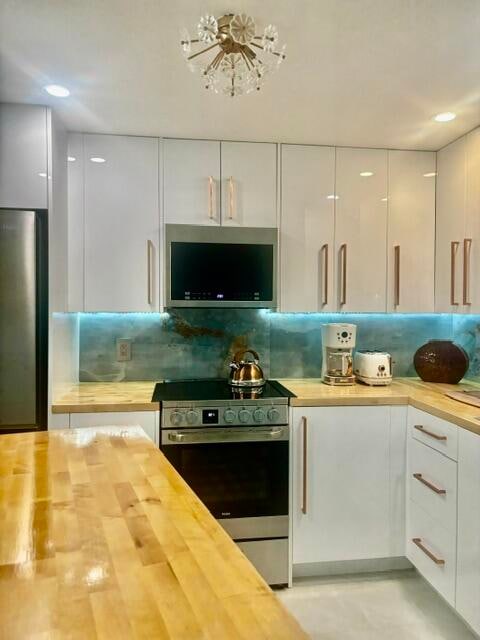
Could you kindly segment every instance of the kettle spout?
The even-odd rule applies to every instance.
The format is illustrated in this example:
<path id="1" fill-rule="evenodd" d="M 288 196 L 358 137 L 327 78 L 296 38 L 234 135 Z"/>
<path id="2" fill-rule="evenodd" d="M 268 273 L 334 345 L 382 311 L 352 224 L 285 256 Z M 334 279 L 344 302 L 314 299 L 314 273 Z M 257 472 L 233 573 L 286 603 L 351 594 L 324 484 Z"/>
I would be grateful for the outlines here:
<path id="1" fill-rule="evenodd" d="M 229 367 L 233 370 L 237 370 L 241 367 L 240 366 L 236 361 L 232 361 L 229 365 Z"/>

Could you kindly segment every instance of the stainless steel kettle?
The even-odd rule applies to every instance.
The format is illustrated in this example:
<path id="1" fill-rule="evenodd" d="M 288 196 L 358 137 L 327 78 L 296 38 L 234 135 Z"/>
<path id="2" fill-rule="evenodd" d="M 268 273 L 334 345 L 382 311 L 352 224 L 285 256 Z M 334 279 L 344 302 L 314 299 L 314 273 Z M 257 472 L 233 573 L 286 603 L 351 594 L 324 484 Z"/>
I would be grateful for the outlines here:
<path id="1" fill-rule="evenodd" d="M 264 374 L 259 364 L 259 357 L 257 352 L 251 349 L 245 349 L 235 353 L 232 361 L 230 364 L 230 385 L 240 387 L 259 387 L 265 384 Z M 253 355 L 253 361 L 242 358 L 247 354 Z"/>

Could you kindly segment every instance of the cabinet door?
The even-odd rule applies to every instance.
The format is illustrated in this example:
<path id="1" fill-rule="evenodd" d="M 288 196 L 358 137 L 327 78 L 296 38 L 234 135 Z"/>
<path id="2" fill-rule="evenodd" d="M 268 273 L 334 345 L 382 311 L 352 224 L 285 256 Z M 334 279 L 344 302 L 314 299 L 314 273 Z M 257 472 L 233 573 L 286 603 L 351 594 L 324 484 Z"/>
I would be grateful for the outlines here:
<path id="1" fill-rule="evenodd" d="M 128 136 L 86 135 L 84 140 L 85 150 L 85 311 L 157 311 L 159 307 L 159 232 L 158 169 L 159 139 Z M 91 158 L 101 158 L 105 162 L 94 162 Z"/>
<path id="2" fill-rule="evenodd" d="M 404 465 L 400 473 L 401 477 L 393 477 L 399 467 L 396 453 L 395 463 L 391 465 L 391 442 L 397 443 L 397 451 L 402 458 L 405 445 L 405 420 L 401 426 L 401 434 L 395 428 L 395 437 L 391 439 L 391 407 L 353 407 L 294 408 L 293 415 L 293 564 L 378 558 L 399 555 L 398 539 L 402 539 L 404 532 L 396 514 L 391 511 L 394 501 L 392 487 L 401 488 L 400 505 L 404 503 Z M 304 447 L 306 447 L 305 483 L 303 462 Z M 306 444 L 304 440 L 305 432 L 303 416 L 306 418 Z"/>
<path id="3" fill-rule="evenodd" d="M 458 490 L 458 525 L 457 560 L 456 608 L 458 612 L 471 626 L 477 634 L 480 633 L 480 436 L 459 428 Z"/>
<path id="4" fill-rule="evenodd" d="M 435 153 L 410 151 L 388 151 L 388 259 L 387 310 L 406 313 L 434 311 L 434 271 L 435 249 L 435 182 L 436 164 Z"/>
<path id="5" fill-rule="evenodd" d="M 465 234 L 466 166 L 466 139 L 463 137 L 437 152 L 437 159 L 436 237 L 435 288 L 435 312 L 453 312 L 462 311 L 462 251 Z"/>
<path id="6" fill-rule="evenodd" d="M 219 225 L 221 221 L 220 214 L 220 143 L 215 141 L 191 140 L 177 140 L 169 139 L 164 141 L 164 214 L 166 223 L 202 225 Z"/>
<path id="7" fill-rule="evenodd" d="M 288 145 L 282 145 L 281 151 L 282 155 L 281 190 L 282 195 L 280 233 L 281 310 L 291 312 L 332 311 L 336 309 L 334 290 L 335 162 L 335 149 L 331 147 Z"/>
<path id="8" fill-rule="evenodd" d="M 386 249 L 387 227 L 387 154 L 386 150 L 338 148 L 336 152 L 336 193 L 339 197 L 336 201 L 336 225 L 335 236 L 337 271 L 337 293 L 338 307 L 340 311 L 360 312 L 384 312 L 386 308 Z"/>
<path id="9" fill-rule="evenodd" d="M 85 212 L 84 201 L 84 135 L 79 133 L 69 133 L 68 138 L 68 261 L 68 310 L 72 312 L 79 312 L 84 311 L 84 228 L 85 223 L 84 216 Z"/>
<path id="10" fill-rule="evenodd" d="M 262 227 L 277 227 L 277 145 L 267 143 L 221 142 L 222 213 L 222 225 L 229 226 Z"/>
<path id="11" fill-rule="evenodd" d="M 465 234 L 463 241 L 462 262 L 463 266 L 462 273 L 462 313 L 478 313 L 480 309 L 480 250 L 479 246 L 480 240 L 480 128 L 477 128 L 466 136 L 466 201 Z"/>
<path id="12" fill-rule="evenodd" d="M 15 104 L 1 104 L 0 109 L 0 208 L 43 209 L 48 209 L 48 175 L 51 170 L 47 164 L 47 111 L 45 107 Z"/>
<path id="13" fill-rule="evenodd" d="M 70 414 L 70 428 L 78 428 L 107 426 L 140 426 L 151 440 L 158 444 L 159 412 L 151 411 L 142 411 L 140 412 L 109 412 L 87 413 L 74 413 Z"/>

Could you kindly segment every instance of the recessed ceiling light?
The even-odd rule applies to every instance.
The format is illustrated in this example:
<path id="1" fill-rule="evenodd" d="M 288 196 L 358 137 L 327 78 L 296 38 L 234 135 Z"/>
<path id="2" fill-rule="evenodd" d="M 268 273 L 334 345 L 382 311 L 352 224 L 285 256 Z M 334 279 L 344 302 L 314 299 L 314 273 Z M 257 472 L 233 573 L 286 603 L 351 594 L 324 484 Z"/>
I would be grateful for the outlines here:
<path id="1" fill-rule="evenodd" d="M 374 175 L 374 173 L 370 171 L 364 171 L 360 173 L 361 178 L 362 177 L 370 177 Z"/>
<path id="2" fill-rule="evenodd" d="M 40 177 L 45 178 L 47 177 L 47 173 L 43 172 L 39 172 L 38 175 Z"/>
<path id="3" fill-rule="evenodd" d="M 385 197 L 381 199 L 382 202 L 386 202 L 388 201 L 388 197 Z"/>
<path id="4" fill-rule="evenodd" d="M 91 157 L 90 160 L 91 162 L 98 163 L 104 163 L 106 161 L 105 158 L 101 157 Z"/>
<path id="5" fill-rule="evenodd" d="M 438 174 L 435 172 L 428 172 L 423 174 L 423 177 L 428 177 L 426 178 L 433 177 L 434 177 Z"/>
<path id="6" fill-rule="evenodd" d="M 330 194 L 326 196 L 327 199 L 334 200 L 338 200 L 339 198 L 339 196 L 335 194 Z"/>
<path id="7" fill-rule="evenodd" d="M 67 162 L 74 162 L 76 161 L 76 157 L 72 156 L 68 156 L 67 160 L 69 161 Z"/>
<path id="8" fill-rule="evenodd" d="M 434 115 L 434 120 L 438 122 L 447 122 L 452 120 L 456 118 L 456 114 L 452 112 L 442 112 L 444 113 L 440 113 L 435 116 Z"/>
<path id="9" fill-rule="evenodd" d="M 52 84 L 50 85 L 46 85 L 44 88 L 46 92 L 53 96 L 58 97 L 67 97 L 70 95 L 70 91 L 66 88 L 60 85 Z"/>

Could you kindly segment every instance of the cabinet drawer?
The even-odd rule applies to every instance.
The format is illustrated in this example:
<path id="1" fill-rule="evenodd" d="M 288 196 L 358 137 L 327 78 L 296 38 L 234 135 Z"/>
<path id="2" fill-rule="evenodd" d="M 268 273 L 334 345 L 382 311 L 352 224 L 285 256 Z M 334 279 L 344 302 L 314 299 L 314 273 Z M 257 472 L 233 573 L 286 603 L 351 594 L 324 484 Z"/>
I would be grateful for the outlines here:
<path id="1" fill-rule="evenodd" d="M 408 414 L 408 423 L 411 436 L 454 460 L 458 460 L 458 427 L 449 422 L 426 413 L 413 407 L 409 407 Z"/>
<path id="2" fill-rule="evenodd" d="M 454 533 L 456 529 L 457 505 L 457 463 L 413 438 L 409 442 L 409 473 L 410 499 L 420 506 L 445 527 Z"/>
<path id="3" fill-rule="evenodd" d="M 456 551 L 456 535 L 445 528 L 412 500 L 409 501 L 409 523 L 407 545 L 407 557 L 418 570 L 433 587 L 454 607 L 455 601 Z"/>

